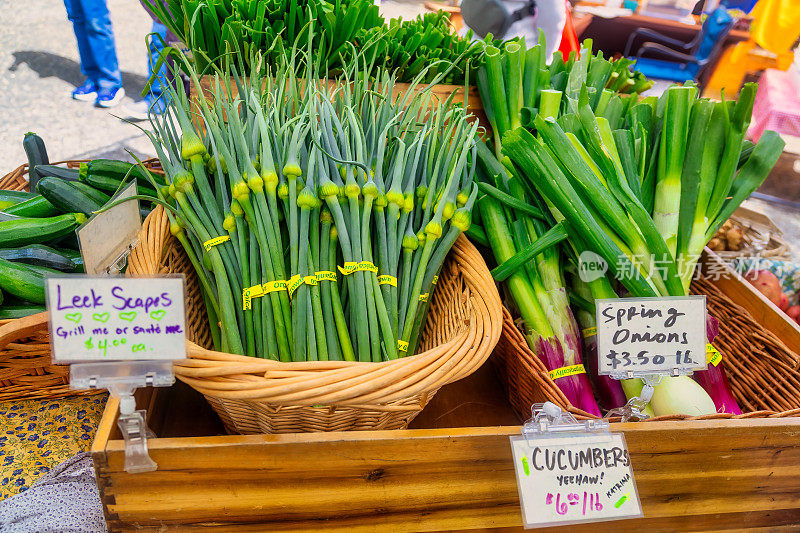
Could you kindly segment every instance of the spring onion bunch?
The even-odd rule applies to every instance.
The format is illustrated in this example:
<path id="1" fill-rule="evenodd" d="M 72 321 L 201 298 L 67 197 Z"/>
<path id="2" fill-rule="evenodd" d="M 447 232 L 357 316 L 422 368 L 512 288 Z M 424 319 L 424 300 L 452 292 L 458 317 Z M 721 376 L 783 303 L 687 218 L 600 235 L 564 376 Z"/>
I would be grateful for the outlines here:
<path id="1" fill-rule="evenodd" d="M 614 126 L 638 100 L 638 94 L 653 86 L 641 73 L 629 71 L 631 63 L 628 59 L 606 60 L 601 52 L 592 53 L 592 40 L 584 40 L 579 54 L 572 52 L 565 63 L 560 52 L 556 52 L 548 66 L 546 59 L 546 46 L 544 33 L 540 31 L 538 43 L 528 48 L 524 39 L 514 39 L 497 46 L 487 43 L 484 55 L 484 66 L 478 71 L 478 85 L 484 109 L 492 127 L 496 155 L 500 158 L 502 137 L 507 131 L 523 126 L 532 127 L 531 120 L 538 114 L 556 117 L 565 112 L 575 111 L 580 104 L 589 104 L 592 110 L 609 119 Z"/>
<path id="2" fill-rule="evenodd" d="M 226 55 L 234 55 L 235 64 L 243 63 L 242 73 L 248 75 L 251 68 L 250 59 L 254 51 L 261 51 L 265 64 L 275 64 L 293 44 L 305 49 L 310 44 L 315 61 L 325 66 L 328 73 L 336 75 L 355 58 L 354 47 L 365 57 L 376 59 L 376 64 L 396 73 L 398 82 L 410 82 L 423 72 L 422 81 L 428 83 L 435 78 L 441 83 L 463 84 L 467 77 L 474 78 L 483 53 L 484 41 L 473 42 L 471 32 L 464 36 L 455 34 L 445 12 L 427 13 L 410 20 L 393 19 L 387 23 L 372 0 L 144 0 L 144 2 L 191 51 L 201 73 L 208 64 L 224 65 Z M 318 28 L 310 39 L 306 29 L 312 21 Z M 443 70 L 449 71 L 446 77 L 436 77 Z"/>
<path id="3" fill-rule="evenodd" d="M 153 117 L 153 141 L 170 184 L 162 189 L 163 202 L 177 206 L 169 211 L 173 233 L 183 245 L 201 282 L 217 350 L 285 361 L 344 360 L 381 361 L 413 354 L 441 265 L 458 235 L 470 226 L 470 212 L 477 193 L 472 180 L 476 126 L 467 122 L 463 107 L 435 100 L 428 86 L 393 97 L 395 78 L 381 68 L 375 81 L 364 77 L 364 61 L 353 61 L 334 85 L 318 81 L 318 67 L 307 54 L 283 57 L 274 68 L 263 64 L 264 57 L 253 57 L 250 79 L 241 78 L 229 63 L 225 72 L 212 76 L 209 97 L 192 102 L 172 89 L 171 104 L 162 118 Z M 194 83 L 200 85 L 195 69 L 186 64 Z"/>
<path id="4" fill-rule="evenodd" d="M 632 296 L 685 296 L 701 249 L 744 199 L 762 183 L 777 160 L 784 143 L 774 132 L 766 132 L 746 159 L 742 161 L 743 136 L 749 122 L 755 86 L 746 85 L 738 102 L 712 102 L 698 98 L 695 87 L 672 87 L 659 100 L 647 99 L 630 107 L 625 115 L 614 122 L 579 98 L 577 110 L 556 118 L 537 115 L 534 120 L 535 134 L 521 127 L 503 135 L 503 153 L 511 159 L 530 187 L 542 195 L 555 219 L 563 221 L 571 245 L 579 252 L 590 250 L 605 259 L 612 277 Z M 740 411 L 728 389 L 715 386 L 713 400 L 718 410 L 735 413 Z M 710 364 L 701 383 L 723 381 L 722 370 Z M 615 297 L 611 285 L 592 288 L 595 298 Z"/>

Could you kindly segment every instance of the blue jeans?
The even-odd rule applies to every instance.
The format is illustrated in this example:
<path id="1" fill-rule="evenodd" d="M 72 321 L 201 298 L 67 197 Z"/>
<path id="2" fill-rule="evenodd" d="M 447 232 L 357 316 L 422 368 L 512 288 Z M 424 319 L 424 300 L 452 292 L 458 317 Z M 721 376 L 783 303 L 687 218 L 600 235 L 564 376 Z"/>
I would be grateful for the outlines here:
<path id="1" fill-rule="evenodd" d="M 113 30 L 107 5 L 105 0 L 64 0 L 68 18 L 73 22 L 73 28 L 77 41 L 82 73 L 99 88 L 112 90 L 123 86 L 115 48 Z"/>
<path id="2" fill-rule="evenodd" d="M 167 102 L 168 95 L 164 94 L 164 85 L 170 83 L 172 77 L 168 67 L 168 61 L 165 61 L 160 67 L 150 88 L 150 92 L 145 96 L 145 100 L 151 105 L 158 100 L 156 107 L 156 111 L 163 111 Z M 159 55 L 165 44 L 167 37 L 167 27 L 154 19 L 151 32 L 156 35 L 149 36 L 148 73 L 152 75 L 159 59 Z"/>

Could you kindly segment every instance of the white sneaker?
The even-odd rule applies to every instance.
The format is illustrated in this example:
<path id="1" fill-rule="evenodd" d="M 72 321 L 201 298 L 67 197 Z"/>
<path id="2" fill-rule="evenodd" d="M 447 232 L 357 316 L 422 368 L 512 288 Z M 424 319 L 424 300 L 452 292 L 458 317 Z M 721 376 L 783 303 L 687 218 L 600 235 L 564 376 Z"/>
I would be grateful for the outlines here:
<path id="1" fill-rule="evenodd" d="M 120 87 L 115 89 L 104 89 L 100 88 L 97 92 L 96 105 L 105 108 L 111 108 L 116 106 L 121 102 L 125 95 L 124 88 Z"/>

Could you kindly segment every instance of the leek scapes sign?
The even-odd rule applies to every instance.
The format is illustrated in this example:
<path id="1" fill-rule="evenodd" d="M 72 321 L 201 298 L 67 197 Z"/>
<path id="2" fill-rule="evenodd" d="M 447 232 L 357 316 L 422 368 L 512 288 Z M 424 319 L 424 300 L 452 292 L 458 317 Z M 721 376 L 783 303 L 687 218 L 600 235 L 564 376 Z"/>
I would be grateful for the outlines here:
<path id="1" fill-rule="evenodd" d="M 58 363 L 100 361 L 139 360 L 162 360 L 181 359 L 185 357 L 185 305 L 183 277 L 134 278 L 77 276 L 55 276 L 46 279 L 46 292 L 50 321 L 50 332 L 53 360 Z"/>
<path id="2" fill-rule="evenodd" d="M 681 375 L 706 368 L 706 305 L 705 296 L 604 299 L 597 301 L 597 325 L 598 373 L 620 378 L 658 374 Z"/>

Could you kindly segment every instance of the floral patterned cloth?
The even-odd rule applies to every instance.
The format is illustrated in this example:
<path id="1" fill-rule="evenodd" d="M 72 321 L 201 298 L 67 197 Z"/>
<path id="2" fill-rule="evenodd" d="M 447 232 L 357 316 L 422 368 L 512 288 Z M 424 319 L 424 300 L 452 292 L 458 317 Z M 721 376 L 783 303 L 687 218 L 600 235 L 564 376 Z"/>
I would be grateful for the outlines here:
<path id="1" fill-rule="evenodd" d="M 28 489 L 32 483 L 57 465 L 81 452 L 89 450 L 107 399 L 107 393 L 89 396 L 74 397 L 55 400 L 32 400 L 0 402 L 0 501 Z"/>

